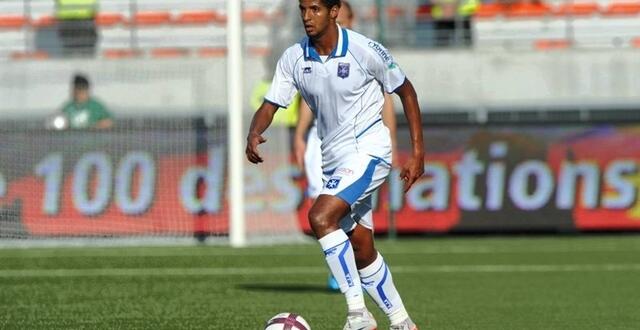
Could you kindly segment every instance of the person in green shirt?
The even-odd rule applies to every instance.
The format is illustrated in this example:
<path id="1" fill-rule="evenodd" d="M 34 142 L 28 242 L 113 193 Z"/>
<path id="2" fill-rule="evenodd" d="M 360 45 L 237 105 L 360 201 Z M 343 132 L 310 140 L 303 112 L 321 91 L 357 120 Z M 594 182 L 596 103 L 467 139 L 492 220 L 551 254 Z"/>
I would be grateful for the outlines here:
<path id="1" fill-rule="evenodd" d="M 83 75 L 78 74 L 73 77 L 72 95 L 72 99 L 62 106 L 61 112 L 66 119 L 66 126 L 73 129 L 86 129 L 90 128 L 103 129 L 113 127 L 113 119 L 111 113 L 107 110 L 103 104 L 91 96 L 90 91 L 90 85 L 88 79 Z"/>

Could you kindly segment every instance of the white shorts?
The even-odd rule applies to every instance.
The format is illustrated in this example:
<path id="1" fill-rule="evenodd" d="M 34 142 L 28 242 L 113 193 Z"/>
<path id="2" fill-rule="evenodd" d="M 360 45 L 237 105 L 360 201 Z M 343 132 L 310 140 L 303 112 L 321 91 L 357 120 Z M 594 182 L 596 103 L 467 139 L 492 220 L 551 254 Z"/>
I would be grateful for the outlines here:
<path id="1" fill-rule="evenodd" d="M 372 210 L 372 202 L 371 194 L 380 187 L 390 173 L 390 166 L 389 162 L 379 157 L 361 153 L 354 153 L 344 157 L 335 169 L 329 172 L 323 173 L 324 186 L 321 192 L 323 194 L 339 197 L 350 205 L 352 210 L 351 214 L 341 219 L 340 224 L 341 228 L 347 232 L 351 231 L 358 224 L 367 228 L 373 230 Z"/>

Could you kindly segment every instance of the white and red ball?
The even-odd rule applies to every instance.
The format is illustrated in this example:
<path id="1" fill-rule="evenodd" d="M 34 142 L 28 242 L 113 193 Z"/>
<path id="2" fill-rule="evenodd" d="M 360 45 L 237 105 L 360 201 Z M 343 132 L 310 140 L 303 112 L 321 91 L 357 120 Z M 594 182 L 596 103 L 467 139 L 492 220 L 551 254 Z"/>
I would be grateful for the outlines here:
<path id="1" fill-rule="evenodd" d="M 267 323 L 264 329 L 267 330 L 309 330 L 311 329 L 309 325 L 303 317 L 297 314 L 293 313 L 279 313 L 271 318 Z"/>

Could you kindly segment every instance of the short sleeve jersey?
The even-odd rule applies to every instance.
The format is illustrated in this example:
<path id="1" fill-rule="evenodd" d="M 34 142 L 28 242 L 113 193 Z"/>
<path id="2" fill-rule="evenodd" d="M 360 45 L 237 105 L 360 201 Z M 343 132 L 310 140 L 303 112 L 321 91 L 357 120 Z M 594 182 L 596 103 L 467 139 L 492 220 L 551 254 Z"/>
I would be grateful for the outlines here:
<path id="1" fill-rule="evenodd" d="M 92 98 L 90 98 L 87 102 L 81 103 L 70 101 L 62 107 L 62 111 L 69 120 L 69 127 L 79 129 L 86 128 L 92 128 L 95 124 L 104 119 L 111 119 L 111 115 L 100 102 Z"/>
<path id="2" fill-rule="evenodd" d="M 374 41 L 356 32 L 338 27 L 339 35 L 336 47 L 324 61 L 312 45 L 310 39 L 306 37 L 285 51 L 278 62 L 271 87 L 265 97 L 266 101 L 281 107 L 287 107 L 298 90 L 315 115 L 317 122 L 318 135 L 322 141 L 323 159 L 329 151 L 345 150 L 344 146 L 351 144 L 367 130 L 376 125 L 382 125 L 382 110 L 384 102 L 383 90 L 389 93 L 393 92 L 405 82 L 405 75 L 386 48 Z"/>

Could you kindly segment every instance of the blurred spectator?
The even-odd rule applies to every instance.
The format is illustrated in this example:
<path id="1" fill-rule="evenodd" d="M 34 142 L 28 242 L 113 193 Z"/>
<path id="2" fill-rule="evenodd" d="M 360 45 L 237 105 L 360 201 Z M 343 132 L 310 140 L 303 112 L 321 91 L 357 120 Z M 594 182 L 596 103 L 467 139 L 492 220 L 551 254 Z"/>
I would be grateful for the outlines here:
<path id="1" fill-rule="evenodd" d="M 59 113 L 48 123 L 48 127 L 58 129 L 64 129 L 68 128 L 79 129 L 86 129 L 90 128 L 103 129 L 112 127 L 113 123 L 112 116 L 102 103 L 101 103 L 90 95 L 90 84 L 88 80 L 84 75 L 76 74 L 73 79 L 72 84 L 72 99 L 63 105 Z"/>
<path id="2" fill-rule="evenodd" d="M 62 45 L 62 54 L 66 56 L 72 56 L 76 55 L 87 56 L 93 56 L 95 53 L 95 47 L 97 40 L 97 36 L 95 20 L 98 8 L 98 0 L 55 0 L 55 15 L 57 22 L 58 37 Z"/>
<path id="3" fill-rule="evenodd" d="M 471 30 L 471 17 L 475 12 L 480 4 L 480 0 L 422 0 L 418 8 L 418 29 L 422 26 L 423 31 L 426 26 L 433 29 L 433 46 L 438 47 L 445 47 L 457 45 L 466 46 L 470 46 L 472 41 Z M 428 19 L 427 9 L 429 10 L 431 20 Z"/>
<path id="4" fill-rule="evenodd" d="M 264 100 L 264 97 L 268 91 L 272 82 L 272 75 L 275 70 L 277 59 L 270 55 L 265 57 L 266 75 L 261 80 L 257 82 L 253 88 L 250 99 L 250 105 L 254 110 L 258 109 Z M 276 125 L 288 127 L 292 133 L 298 121 L 298 115 L 300 103 L 300 98 L 298 94 L 287 108 L 281 108 L 276 112 L 272 123 Z"/>

